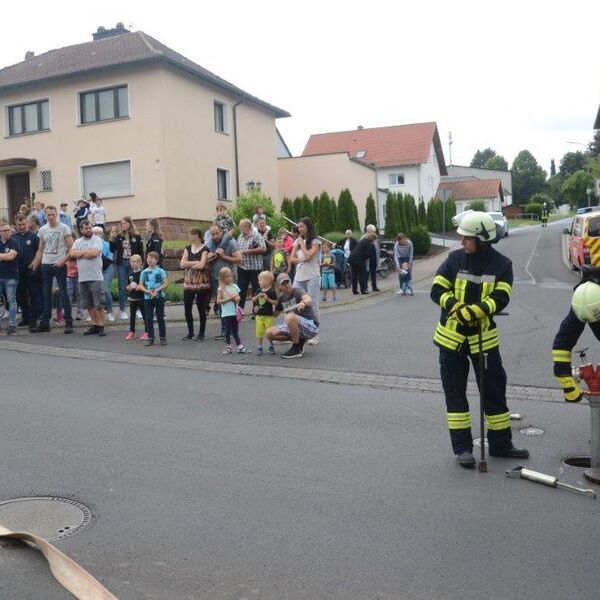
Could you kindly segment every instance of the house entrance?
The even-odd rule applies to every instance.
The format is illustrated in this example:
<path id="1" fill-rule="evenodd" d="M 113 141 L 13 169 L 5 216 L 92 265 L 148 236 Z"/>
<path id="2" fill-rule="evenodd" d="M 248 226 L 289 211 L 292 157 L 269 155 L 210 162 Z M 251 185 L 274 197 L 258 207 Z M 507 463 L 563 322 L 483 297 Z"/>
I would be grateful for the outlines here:
<path id="1" fill-rule="evenodd" d="M 29 172 L 21 172 L 23 173 L 18 173 L 6 175 L 8 196 L 8 219 L 12 222 L 15 216 L 19 211 L 22 204 L 27 203 L 30 199 L 30 181 Z"/>

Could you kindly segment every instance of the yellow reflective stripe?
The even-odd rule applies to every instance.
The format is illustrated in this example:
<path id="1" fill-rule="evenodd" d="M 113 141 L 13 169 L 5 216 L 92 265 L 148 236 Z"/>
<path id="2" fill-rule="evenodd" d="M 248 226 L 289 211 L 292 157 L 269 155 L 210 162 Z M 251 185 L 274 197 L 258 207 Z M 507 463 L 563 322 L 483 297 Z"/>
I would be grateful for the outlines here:
<path id="1" fill-rule="evenodd" d="M 502 291 L 504 292 L 510 297 L 512 293 L 512 286 L 506 282 L 496 282 L 495 289 L 497 291 Z"/>
<path id="2" fill-rule="evenodd" d="M 443 293 L 440 298 L 439 303 L 442 308 L 446 308 L 446 303 L 451 299 L 454 297 L 452 292 L 448 290 L 448 292 Z"/>
<path id="3" fill-rule="evenodd" d="M 489 430 L 496 431 L 505 429 L 510 428 L 510 412 L 506 412 L 498 415 L 485 415 L 485 419 Z"/>
<path id="4" fill-rule="evenodd" d="M 553 362 L 560 362 L 571 363 L 571 351 L 558 349 L 553 349 L 552 352 Z"/>
<path id="5" fill-rule="evenodd" d="M 433 280 L 432 285 L 439 285 L 444 288 L 450 290 L 452 286 L 450 280 L 449 280 L 445 277 L 441 275 L 436 275 Z"/>
<path id="6" fill-rule="evenodd" d="M 487 316 L 486 315 L 486 314 L 480 306 L 476 305 L 468 305 L 468 309 L 469 307 L 475 315 L 477 319 L 482 319 Z"/>
<path id="7" fill-rule="evenodd" d="M 463 279 L 457 278 L 454 284 L 454 292 L 455 298 L 459 301 L 464 302 L 466 294 L 467 280 Z"/>
<path id="8" fill-rule="evenodd" d="M 488 308 L 488 313 L 493 315 L 496 311 L 497 307 L 495 301 L 491 298 L 488 297 L 483 300 L 483 302 Z"/>
<path id="9" fill-rule="evenodd" d="M 447 413 L 447 418 L 448 426 L 450 430 L 456 430 L 467 429 L 471 428 L 471 416 L 469 412 L 464 413 Z"/>
<path id="10" fill-rule="evenodd" d="M 482 336 L 482 347 L 483 351 L 491 350 L 499 345 L 499 340 L 497 330 L 493 329 L 494 330 L 485 331 Z M 471 354 L 477 354 L 479 351 L 479 344 L 478 335 L 473 335 L 468 338 L 470 349 Z"/>
<path id="11" fill-rule="evenodd" d="M 487 282 L 483 282 L 481 288 L 481 299 L 482 301 L 493 292 L 494 288 L 494 283 Z"/>
<path id="12" fill-rule="evenodd" d="M 445 326 L 440 323 L 439 322 L 436 328 L 436 332 L 437 332 L 450 338 L 451 339 L 460 343 L 464 342 L 465 336 Z"/>

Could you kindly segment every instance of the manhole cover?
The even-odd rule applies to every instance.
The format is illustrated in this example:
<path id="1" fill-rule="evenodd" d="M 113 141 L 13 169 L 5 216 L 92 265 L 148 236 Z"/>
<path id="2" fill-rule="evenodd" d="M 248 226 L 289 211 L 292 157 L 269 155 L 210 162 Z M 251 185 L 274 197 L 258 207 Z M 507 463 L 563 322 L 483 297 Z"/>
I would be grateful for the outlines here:
<path id="1" fill-rule="evenodd" d="M 524 427 L 519 430 L 521 434 L 531 436 L 535 436 L 544 434 L 544 430 L 543 429 L 531 426 L 528 426 Z"/>
<path id="2" fill-rule="evenodd" d="M 590 468 L 591 464 L 590 456 L 578 455 L 574 456 L 565 457 L 561 462 L 564 464 L 571 466 L 583 468 Z"/>
<path id="3" fill-rule="evenodd" d="M 481 438 L 475 438 L 473 441 L 473 445 L 477 447 L 481 447 Z M 485 439 L 485 447 L 487 448 L 489 446 L 487 438 L 483 438 Z"/>
<path id="4" fill-rule="evenodd" d="M 49 541 L 57 541 L 76 534 L 89 524 L 91 520 L 91 511 L 84 504 L 68 499 L 56 497 L 22 497 L 0 502 L 0 523 L 12 531 L 27 531 Z"/>

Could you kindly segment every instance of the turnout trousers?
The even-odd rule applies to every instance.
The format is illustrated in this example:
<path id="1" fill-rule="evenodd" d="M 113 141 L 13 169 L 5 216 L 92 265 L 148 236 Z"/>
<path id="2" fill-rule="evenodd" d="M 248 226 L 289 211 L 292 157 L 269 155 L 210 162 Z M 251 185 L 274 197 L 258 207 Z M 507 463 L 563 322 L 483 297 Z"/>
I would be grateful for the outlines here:
<path id="1" fill-rule="evenodd" d="M 448 425 L 454 454 L 472 450 L 473 446 L 471 428 L 471 418 L 466 393 L 470 359 L 474 369 L 478 386 L 480 382 L 479 354 L 469 355 L 466 345 L 457 352 L 441 349 L 439 356 L 441 376 L 446 401 Z M 487 356 L 487 364 L 484 380 L 484 409 L 488 440 L 490 451 L 512 447 L 512 438 L 510 426 L 510 415 L 506 403 L 506 376 L 498 347 L 486 352 Z"/>

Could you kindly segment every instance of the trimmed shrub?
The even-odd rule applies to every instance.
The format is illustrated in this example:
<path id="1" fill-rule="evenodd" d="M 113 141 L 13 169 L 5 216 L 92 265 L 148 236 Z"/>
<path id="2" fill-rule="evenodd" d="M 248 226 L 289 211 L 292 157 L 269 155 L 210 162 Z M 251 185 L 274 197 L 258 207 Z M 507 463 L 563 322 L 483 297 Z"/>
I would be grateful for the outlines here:
<path id="1" fill-rule="evenodd" d="M 354 203 L 350 192 L 347 188 L 341 191 L 338 201 L 337 227 L 340 231 L 344 231 L 348 229 L 353 229 L 355 224 L 354 221 Z"/>
<path id="2" fill-rule="evenodd" d="M 342 241 L 345 237 L 344 232 L 336 231 L 331 231 L 321 235 L 322 237 L 333 242 L 337 244 Z M 362 235 L 361 231 L 353 231 L 353 237 L 358 240 L 359 240 Z"/>
<path id="3" fill-rule="evenodd" d="M 301 214 L 298 215 L 298 221 L 302 218 L 307 217 L 314 222 L 313 213 L 313 206 L 311 201 L 308 196 L 304 194 L 301 199 Z"/>
<path id="4" fill-rule="evenodd" d="M 164 291 L 165 293 L 165 300 L 169 302 L 183 302 L 183 290 L 181 284 L 170 283 Z M 115 277 L 111 284 L 111 295 L 114 301 L 118 301 L 118 281 Z"/>
<path id="5" fill-rule="evenodd" d="M 370 193 L 366 201 L 366 214 L 364 228 L 366 232 L 367 225 L 372 224 L 378 229 L 377 222 L 377 217 L 375 203 L 373 196 Z"/>
<path id="6" fill-rule="evenodd" d="M 425 204 L 423 198 L 421 198 L 419 202 L 418 211 L 418 221 L 419 225 L 426 226 L 427 222 L 427 216 Z"/>
<path id="7" fill-rule="evenodd" d="M 281 205 L 281 213 L 288 218 L 294 221 L 296 220 L 293 203 L 290 198 L 284 198 Z"/>
<path id="8" fill-rule="evenodd" d="M 412 228 L 408 237 L 412 241 L 414 248 L 414 254 L 422 256 L 427 253 L 431 246 L 431 240 L 430 235 L 425 226 L 418 225 Z"/>
<path id="9" fill-rule="evenodd" d="M 395 238 L 398 232 L 398 229 L 396 217 L 396 195 L 393 193 L 388 193 L 385 206 L 385 225 L 384 234 L 385 238 L 390 239 Z"/>
<path id="10" fill-rule="evenodd" d="M 246 218 L 251 219 L 255 213 L 255 207 L 259 205 L 263 206 L 267 219 L 269 225 L 273 231 L 277 231 L 281 227 L 289 228 L 286 221 L 275 211 L 275 207 L 271 199 L 258 190 L 253 191 L 238 197 L 237 205 L 228 211 L 237 225 L 241 219 Z"/>
<path id="11" fill-rule="evenodd" d="M 472 209 L 470 210 L 477 211 L 486 212 L 486 205 L 484 201 L 482 200 L 471 200 L 467 208 Z"/>
<path id="12" fill-rule="evenodd" d="M 327 192 L 323 191 L 319 198 L 319 212 L 317 216 L 317 231 L 333 231 L 335 228 L 334 207 L 333 202 L 330 198 Z"/>
<path id="13" fill-rule="evenodd" d="M 536 214 L 538 217 L 538 219 L 541 219 L 542 211 L 543 209 L 543 205 L 538 203 L 532 202 L 525 206 L 525 213 L 530 214 Z"/>

